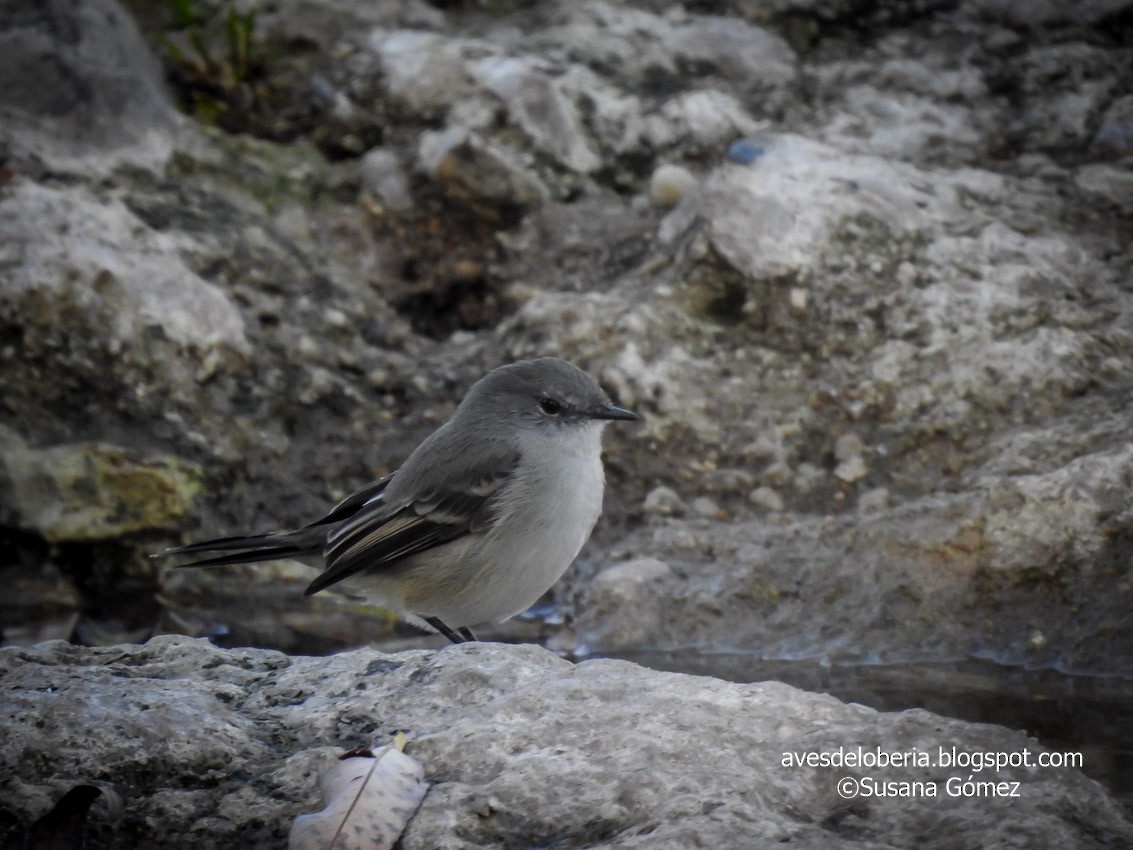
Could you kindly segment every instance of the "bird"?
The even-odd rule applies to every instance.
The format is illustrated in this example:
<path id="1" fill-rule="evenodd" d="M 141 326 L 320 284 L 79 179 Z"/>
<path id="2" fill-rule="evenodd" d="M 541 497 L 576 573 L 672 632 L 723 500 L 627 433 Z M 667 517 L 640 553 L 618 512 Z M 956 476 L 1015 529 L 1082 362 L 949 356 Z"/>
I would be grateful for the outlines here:
<path id="1" fill-rule="evenodd" d="M 505 621 L 532 606 L 565 572 L 589 537 L 601 513 L 605 481 L 600 445 L 604 428 L 611 420 L 636 421 L 638 414 L 614 404 L 594 378 L 573 363 L 554 357 L 519 361 L 493 369 L 472 385 L 450 419 L 419 444 L 399 468 L 351 494 L 314 522 L 294 530 L 218 538 L 166 549 L 154 556 L 206 555 L 181 567 L 202 567 L 292 558 L 323 569 L 304 591 L 308 596 L 338 583 L 422 629 L 438 632 L 454 643 L 476 640 L 471 626 Z"/>

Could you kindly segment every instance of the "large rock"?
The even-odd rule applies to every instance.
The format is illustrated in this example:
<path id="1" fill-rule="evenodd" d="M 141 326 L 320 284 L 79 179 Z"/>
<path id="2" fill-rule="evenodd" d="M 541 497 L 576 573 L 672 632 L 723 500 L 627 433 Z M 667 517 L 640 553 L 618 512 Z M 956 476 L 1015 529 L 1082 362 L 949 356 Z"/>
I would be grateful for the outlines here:
<path id="1" fill-rule="evenodd" d="M 185 515 L 201 491 L 200 470 L 172 456 L 141 457 L 118 445 L 77 444 L 37 448 L 29 446 L 14 432 L 0 425 L 0 521 L 35 533 L 52 542 L 117 539 L 137 531 L 170 527 Z"/>
<path id="2" fill-rule="evenodd" d="M 1129 269 L 1128 50 L 1112 36 L 1129 2 L 1097 0 L 1073 15 L 1048 4 L 969 0 L 944 17 L 922 4 L 770 2 L 757 18 L 710 16 L 655 3 L 545 2 L 480 11 L 467 4 L 285 0 L 258 16 L 255 35 L 270 44 L 262 84 L 288 104 L 326 103 L 293 119 L 301 140 L 284 145 L 214 132 L 162 137 L 175 151 L 140 170 L 35 158 L 61 141 L 36 122 L 0 121 L 2 282 L 0 372 L 5 422 L 28 446 L 129 446 L 135 458 L 175 457 L 199 467 L 204 494 L 180 534 L 210 535 L 306 522 L 354 487 L 395 467 L 485 370 L 518 357 L 559 354 L 581 363 L 645 419 L 608 437 L 606 514 L 591 547 L 557 594 L 575 603 L 564 646 L 712 645 L 770 656 L 945 658 L 972 653 L 1007 660 L 1129 674 L 1133 635 L 1113 626 L 1128 603 L 1128 401 L 1133 384 Z M 124 13 L 104 0 L 96 4 L 10 4 L 39 51 L 90 84 L 103 122 L 120 105 L 130 128 L 157 85 L 152 62 L 123 60 L 124 89 L 88 47 L 103 38 L 109 56 L 123 57 Z M 358 117 L 382 147 L 361 163 L 344 142 L 329 163 L 318 148 L 344 110 Z M 648 202 L 648 180 L 663 163 L 693 173 L 666 214 Z M 646 497 L 663 489 L 685 513 L 666 517 Z M 39 89 L 28 85 L 3 95 L 25 109 Z M 50 550 L 37 530 L 27 548 L 46 565 Z M 208 619 L 197 595 L 177 610 Z"/>
<path id="3" fill-rule="evenodd" d="M 114 354 L 144 342 L 152 328 L 174 345 L 206 350 L 218 348 L 246 354 L 248 348 L 242 316 L 223 290 L 202 278 L 185 264 L 182 253 L 197 246 L 190 241 L 151 227 L 117 199 L 98 198 L 83 190 L 69 191 L 20 180 L 0 200 L 0 227 L 6 235 L 2 261 L 15 267 L 0 289 L 0 309 L 43 326 L 71 323 L 72 330 L 99 333 L 101 345 Z"/>
<path id="4" fill-rule="evenodd" d="M 0 122 L 12 153 L 20 157 L 42 157 L 55 165 L 81 163 L 86 172 L 108 170 L 122 164 L 159 166 L 172 151 L 179 117 L 162 85 L 161 70 L 133 21 L 114 0 L 73 3 L 68 0 L 10 0 L 0 11 Z"/>
<path id="5" fill-rule="evenodd" d="M 1133 471 L 1133 452 L 1128 446 L 1079 458 L 1051 473 L 986 477 L 973 492 L 929 497 L 892 508 L 838 518 L 816 518 L 790 522 L 769 518 L 746 522 L 667 518 L 620 541 L 613 554 L 649 556 L 646 578 L 629 578 L 639 559 L 594 571 L 577 583 L 571 607 L 573 627 L 557 637 L 558 645 L 580 652 L 615 652 L 631 648 L 677 649 L 696 645 L 781 660 L 804 658 L 861 663 L 984 657 L 1003 663 L 1098 673 L 1133 669 L 1133 653 L 1121 635 L 1133 588 L 1114 568 L 1123 561 L 1133 511 L 1123 482 Z"/>
<path id="6" fill-rule="evenodd" d="M 0 741 L 0 824 L 8 846 L 74 784 L 94 784 L 115 792 L 123 808 L 114 822 L 98 802 L 90 814 L 90 847 L 279 846 L 296 814 L 321 808 L 317 778 L 344 749 L 384 744 L 399 730 L 409 737 L 407 753 L 422 763 L 431 788 L 399 843 L 402 848 L 501 848 L 555 845 L 599 848 L 820 846 L 825 848 L 1002 847 L 1118 848 L 1133 842 L 1133 821 L 1098 785 L 1075 769 L 1037 766 L 1050 753 L 1033 739 L 995 726 L 966 724 L 918 710 L 888 715 L 775 683 L 737 685 L 711 679 L 648 671 L 627 662 L 595 661 L 574 665 L 538 648 L 479 644 L 389 655 L 366 649 L 327 658 L 303 658 L 256 650 L 221 651 L 202 641 L 161 637 L 144 646 L 79 649 L 59 642 L 0 651 L 0 677 L 6 733 Z M 859 753 L 879 753 L 903 753 L 901 767 L 787 766 L 808 754 Z M 1001 753 L 1023 767 L 936 767 L 942 752 L 967 756 Z M 891 782 L 914 797 L 861 795 L 870 782 Z"/>

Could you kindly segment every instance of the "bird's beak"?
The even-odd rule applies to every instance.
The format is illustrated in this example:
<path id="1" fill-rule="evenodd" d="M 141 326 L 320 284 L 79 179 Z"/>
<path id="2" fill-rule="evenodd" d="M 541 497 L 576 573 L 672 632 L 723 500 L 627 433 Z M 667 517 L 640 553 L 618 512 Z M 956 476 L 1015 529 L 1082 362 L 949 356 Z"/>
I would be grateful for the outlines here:
<path id="1" fill-rule="evenodd" d="M 613 420 L 636 421 L 640 418 L 637 414 L 629 410 L 608 403 L 604 406 L 593 411 L 589 414 L 592 419 Z"/>

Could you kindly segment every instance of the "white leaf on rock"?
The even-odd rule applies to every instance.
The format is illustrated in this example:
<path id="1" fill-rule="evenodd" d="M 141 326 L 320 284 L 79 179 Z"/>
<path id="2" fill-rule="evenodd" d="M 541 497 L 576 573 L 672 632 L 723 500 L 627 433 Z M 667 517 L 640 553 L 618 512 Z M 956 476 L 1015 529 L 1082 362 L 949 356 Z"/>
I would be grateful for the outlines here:
<path id="1" fill-rule="evenodd" d="M 321 812 L 301 815 L 294 821 L 289 838 L 289 850 L 389 850 L 419 806 L 428 788 L 423 768 L 418 762 L 401 752 L 405 739 L 400 733 L 393 743 L 374 753 L 367 750 L 347 753 L 321 777 L 321 785 L 326 806 Z"/>

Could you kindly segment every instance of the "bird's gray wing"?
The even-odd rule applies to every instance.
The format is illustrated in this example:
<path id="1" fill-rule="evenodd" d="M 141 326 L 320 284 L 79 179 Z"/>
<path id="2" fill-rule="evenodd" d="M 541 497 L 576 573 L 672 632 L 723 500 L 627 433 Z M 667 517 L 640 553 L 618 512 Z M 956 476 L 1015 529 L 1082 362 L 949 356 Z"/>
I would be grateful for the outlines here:
<path id="1" fill-rule="evenodd" d="M 326 515 L 311 523 L 307 527 L 323 526 L 342 522 L 352 517 L 367 506 L 380 501 L 390 483 L 396 473 L 390 473 L 375 481 L 370 483 L 351 494 L 334 506 Z"/>
<path id="2" fill-rule="evenodd" d="M 481 532 L 490 527 L 495 518 L 493 500 L 514 474 L 519 460 L 518 451 L 492 454 L 450 476 L 443 487 L 401 496 L 382 492 L 359 507 L 338 526 L 329 532 L 324 553 L 326 568 L 304 591 L 310 595 L 364 570 L 379 570 L 390 567 L 407 557 L 455 539 L 465 534 Z"/>

